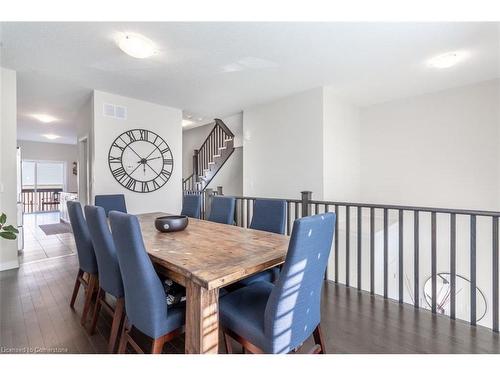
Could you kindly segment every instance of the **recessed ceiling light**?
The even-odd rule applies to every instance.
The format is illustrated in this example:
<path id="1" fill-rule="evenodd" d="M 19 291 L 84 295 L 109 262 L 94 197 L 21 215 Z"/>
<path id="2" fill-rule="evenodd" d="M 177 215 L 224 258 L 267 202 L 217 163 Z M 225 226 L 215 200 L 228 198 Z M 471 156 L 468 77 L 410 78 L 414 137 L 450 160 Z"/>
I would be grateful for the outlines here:
<path id="1" fill-rule="evenodd" d="M 439 55 L 432 58 L 428 61 L 428 65 L 435 68 L 442 69 L 451 67 L 464 60 L 468 55 L 465 51 L 455 51 L 454 52 L 450 52 Z"/>
<path id="2" fill-rule="evenodd" d="M 50 115 L 44 114 L 33 114 L 30 116 L 41 122 L 45 123 L 49 123 L 57 121 L 57 118 L 54 117 Z"/>
<path id="3" fill-rule="evenodd" d="M 149 39 L 139 34 L 131 33 L 123 33 L 118 37 L 117 42 L 118 45 L 121 50 L 131 56 L 137 58 L 145 58 L 149 57 L 158 53 L 157 49 L 154 43 Z"/>
<path id="4" fill-rule="evenodd" d="M 44 137 L 49 138 L 47 139 L 54 140 L 60 138 L 60 136 L 59 135 L 51 134 L 44 134 Z"/>
<path id="5" fill-rule="evenodd" d="M 183 128 L 184 126 L 188 126 L 194 124 L 194 122 L 190 120 L 184 119 L 183 118 L 182 123 Z"/>
<path id="6" fill-rule="evenodd" d="M 203 119 L 204 118 L 200 117 L 196 120 L 201 121 L 203 121 Z"/>

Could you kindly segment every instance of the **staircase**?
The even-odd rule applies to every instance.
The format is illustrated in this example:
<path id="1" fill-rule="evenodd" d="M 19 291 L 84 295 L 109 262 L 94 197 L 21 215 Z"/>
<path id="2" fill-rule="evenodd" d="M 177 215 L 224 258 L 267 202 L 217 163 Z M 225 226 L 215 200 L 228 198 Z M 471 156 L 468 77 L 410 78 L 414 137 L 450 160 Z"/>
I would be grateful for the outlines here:
<path id="1" fill-rule="evenodd" d="M 199 149 L 194 150 L 193 161 L 193 173 L 183 180 L 183 190 L 187 192 L 204 191 L 214 177 L 234 151 L 234 135 L 229 128 L 225 125 L 223 121 L 219 119 L 215 119 L 214 127 Z"/>

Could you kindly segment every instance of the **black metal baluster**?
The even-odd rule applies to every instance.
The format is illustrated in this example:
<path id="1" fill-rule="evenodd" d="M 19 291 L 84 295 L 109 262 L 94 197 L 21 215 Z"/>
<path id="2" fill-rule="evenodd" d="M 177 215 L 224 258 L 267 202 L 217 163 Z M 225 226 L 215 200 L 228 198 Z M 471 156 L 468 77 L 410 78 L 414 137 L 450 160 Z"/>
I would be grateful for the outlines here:
<path id="1" fill-rule="evenodd" d="M 384 270 L 383 281 L 384 287 L 383 291 L 384 295 L 384 298 L 388 298 L 388 209 L 384 207 L 383 226 L 383 234 L 384 248 L 383 250 L 384 254 L 384 258 L 383 260 L 384 264 L 383 268 Z"/>
<path id="2" fill-rule="evenodd" d="M 291 229 L 291 202 L 288 201 L 287 204 L 287 235 L 290 235 Z"/>
<path id="3" fill-rule="evenodd" d="M 329 211 L 329 206 L 328 204 L 324 204 L 324 213 L 328 213 Z M 328 268 L 329 270 L 328 264 L 325 271 L 325 274 L 324 279 L 327 280 L 328 280 Z M 336 233 L 334 233 L 334 236 L 336 236 Z"/>
<path id="4" fill-rule="evenodd" d="M 335 283 L 338 283 L 338 260 L 339 248 L 338 244 L 339 230 L 338 232 L 339 224 L 339 206 L 335 204 L 335 215 L 336 213 L 335 229 L 334 244 L 335 242 L 334 251 L 334 269 L 335 273 L 334 277 L 335 279 Z"/>
<path id="5" fill-rule="evenodd" d="M 375 260 L 375 242 L 374 238 L 375 234 L 375 210 L 372 206 L 370 209 L 370 292 L 373 296 L 375 293 L 375 266 L 374 268 Z"/>
<path id="6" fill-rule="evenodd" d="M 346 247 L 345 251 L 346 263 L 346 286 L 350 286 L 350 255 L 350 207 L 346 205 Z"/>
<path id="7" fill-rule="evenodd" d="M 431 278 L 432 292 L 431 301 L 432 299 L 431 307 L 432 313 L 436 313 L 437 289 L 437 266 L 436 237 L 436 212 L 432 212 L 431 215 Z"/>
<path id="8" fill-rule="evenodd" d="M 470 324 L 474 326 L 476 325 L 476 215 L 471 215 L 470 220 L 470 273 L 471 277 L 470 298 L 470 304 L 471 308 L 470 313 Z"/>
<path id="9" fill-rule="evenodd" d="M 414 305 L 417 309 L 419 306 L 419 290 L 420 292 L 419 285 L 419 211 L 414 211 Z"/>
<path id="10" fill-rule="evenodd" d="M 242 198 L 240 201 L 240 226 L 243 227 L 244 227 L 244 201 Z"/>
<path id="11" fill-rule="evenodd" d="M 317 202 L 315 205 L 315 215 L 319 214 L 319 205 Z"/>
<path id="12" fill-rule="evenodd" d="M 454 320 L 456 317 L 456 214 L 452 213 L 450 216 L 450 318 Z"/>
<path id="13" fill-rule="evenodd" d="M 298 202 L 295 202 L 295 220 L 299 219 L 298 218 L 299 209 L 299 205 Z"/>
<path id="14" fill-rule="evenodd" d="M 357 237 L 357 287 L 360 291 L 362 287 L 361 282 L 362 284 L 362 226 L 362 207 L 358 205 L 357 214 L 357 231 L 358 229 Z"/>
<path id="15" fill-rule="evenodd" d="M 492 246 L 493 250 L 492 259 L 492 283 L 493 281 L 492 290 L 493 295 L 492 302 L 492 312 L 493 316 L 492 321 L 492 327 L 494 332 L 499 332 L 499 246 L 498 217 L 496 216 L 492 218 L 492 239 L 493 243 Z"/>
<path id="16" fill-rule="evenodd" d="M 403 303 L 404 296 L 403 281 L 403 270 L 404 266 L 403 261 L 404 261 L 403 256 L 404 249 L 403 248 L 403 219 L 404 211 L 399 209 L 399 221 L 398 225 L 399 233 L 399 248 L 398 261 L 399 265 L 398 269 L 399 283 L 399 303 Z"/>

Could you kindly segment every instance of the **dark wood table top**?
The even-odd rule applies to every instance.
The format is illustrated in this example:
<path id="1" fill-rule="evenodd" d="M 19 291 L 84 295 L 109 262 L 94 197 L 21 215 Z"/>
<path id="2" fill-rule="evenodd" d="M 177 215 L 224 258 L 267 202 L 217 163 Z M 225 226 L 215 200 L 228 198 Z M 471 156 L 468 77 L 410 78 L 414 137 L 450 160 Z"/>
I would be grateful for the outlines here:
<path id="1" fill-rule="evenodd" d="M 288 249 L 289 237 L 282 235 L 190 218 L 187 228 L 183 231 L 170 233 L 161 233 L 156 230 L 154 224 L 155 217 L 169 215 L 159 212 L 138 215 L 141 226 L 145 247 L 153 262 L 194 282 L 206 289 L 216 289 L 235 282 L 248 276 L 270 268 L 283 263 Z"/>

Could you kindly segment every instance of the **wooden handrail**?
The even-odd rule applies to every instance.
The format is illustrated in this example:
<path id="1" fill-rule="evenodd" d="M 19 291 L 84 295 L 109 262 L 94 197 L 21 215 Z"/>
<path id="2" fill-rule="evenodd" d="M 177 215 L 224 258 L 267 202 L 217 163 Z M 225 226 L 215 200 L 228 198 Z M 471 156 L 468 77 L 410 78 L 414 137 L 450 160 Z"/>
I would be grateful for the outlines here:
<path id="1" fill-rule="evenodd" d="M 193 189 L 204 190 L 224 163 L 230 156 L 234 150 L 234 135 L 229 128 L 225 125 L 223 121 L 219 119 L 215 119 L 213 123 L 213 128 L 207 136 L 199 149 L 195 150 L 193 157 L 193 172 L 190 176 L 183 180 L 183 190 L 188 190 Z"/>
<path id="2" fill-rule="evenodd" d="M 222 120 L 216 118 L 215 121 L 215 123 L 223 129 L 225 133 L 227 133 L 232 139 L 234 136 L 234 134 L 232 132 Z"/>

